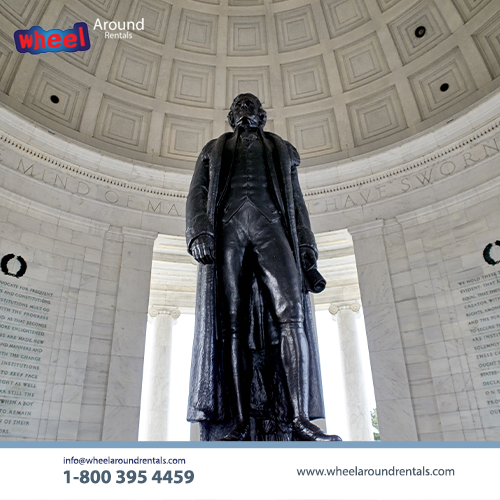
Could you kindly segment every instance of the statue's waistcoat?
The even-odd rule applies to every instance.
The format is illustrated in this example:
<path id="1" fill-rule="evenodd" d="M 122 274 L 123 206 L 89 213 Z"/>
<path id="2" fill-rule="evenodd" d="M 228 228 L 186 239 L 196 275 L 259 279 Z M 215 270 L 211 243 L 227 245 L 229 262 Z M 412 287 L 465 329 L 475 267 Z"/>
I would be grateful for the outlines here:
<path id="1" fill-rule="evenodd" d="M 223 222 L 228 222 L 240 209 L 246 203 L 251 203 L 270 222 L 280 217 L 280 213 L 274 200 L 276 195 L 272 190 L 272 183 L 264 145 L 256 133 L 246 136 L 241 136 L 230 140 L 226 143 L 222 161 L 230 165 L 223 196 L 220 202 L 219 216 Z"/>

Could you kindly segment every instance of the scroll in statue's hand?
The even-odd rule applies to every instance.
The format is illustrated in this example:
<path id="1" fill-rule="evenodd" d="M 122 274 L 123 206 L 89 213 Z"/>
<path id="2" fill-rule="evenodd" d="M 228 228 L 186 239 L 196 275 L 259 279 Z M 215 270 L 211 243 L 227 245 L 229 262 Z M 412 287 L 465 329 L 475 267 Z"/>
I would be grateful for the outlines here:
<path id="1" fill-rule="evenodd" d="M 320 293 L 326 288 L 326 281 L 317 269 L 316 264 L 317 261 L 316 254 L 312 248 L 308 247 L 300 247 L 300 260 L 307 290 L 313 293 Z"/>
<path id="2" fill-rule="evenodd" d="M 215 261 L 215 252 L 214 239 L 209 235 L 205 234 L 200 236 L 192 243 L 191 248 L 191 253 L 196 261 L 202 264 L 213 264 Z"/>
<path id="3" fill-rule="evenodd" d="M 300 248 L 300 260 L 303 271 L 306 272 L 316 266 L 316 254 L 312 248 L 304 246 Z"/>

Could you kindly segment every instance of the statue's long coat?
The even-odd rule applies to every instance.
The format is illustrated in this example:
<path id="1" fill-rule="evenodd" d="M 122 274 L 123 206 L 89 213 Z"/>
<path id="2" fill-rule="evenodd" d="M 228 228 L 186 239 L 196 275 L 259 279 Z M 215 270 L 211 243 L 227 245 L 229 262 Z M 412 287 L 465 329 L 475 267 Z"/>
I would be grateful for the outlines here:
<path id="1" fill-rule="evenodd" d="M 224 382 L 224 364 L 222 360 L 220 330 L 217 307 L 217 270 L 216 265 L 199 265 L 196 304 L 195 332 L 192 357 L 188 414 L 188 421 L 201 421 L 222 422 L 230 420 L 231 410 Z M 309 246 L 317 252 L 314 236 L 310 228 L 309 216 L 301 192 L 296 169 L 300 161 L 298 153 L 292 145 L 275 134 L 263 132 L 265 146 L 273 187 L 280 195 L 276 197 L 282 204 L 281 210 L 284 215 L 291 245 L 296 258 L 297 272 L 302 273 L 298 255 L 300 246 Z M 222 165 L 222 156 L 227 139 L 236 139 L 234 133 L 227 133 L 207 143 L 197 161 L 187 201 L 186 212 L 186 237 L 189 251 L 192 242 L 202 234 L 211 235 L 217 242 L 216 211 L 218 199 L 229 177 L 229 165 Z M 304 327 L 309 347 L 309 415 L 311 419 L 324 418 L 324 412 L 316 334 L 308 292 L 304 289 L 302 302 L 304 317 Z M 257 350 L 276 343 L 277 330 L 254 281 L 253 286 L 253 316 L 257 319 L 251 322 L 253 332 L 249 332 L 249 344 L 252 349 Z M 252 401 L 251 408 L 258 408 L 271 403 L 264 401 Z M 259 399 L 266 399 L 265 390 L 251 391 Z M 251 383 L 258 386 L 260 382 L 255 380 Z"/>

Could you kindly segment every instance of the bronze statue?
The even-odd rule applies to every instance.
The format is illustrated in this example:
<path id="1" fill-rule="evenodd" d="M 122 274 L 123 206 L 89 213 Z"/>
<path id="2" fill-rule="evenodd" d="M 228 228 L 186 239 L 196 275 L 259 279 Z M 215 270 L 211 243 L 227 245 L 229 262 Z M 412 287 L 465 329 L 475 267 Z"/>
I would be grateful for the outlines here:
<path id="1" fill-rule="evenodd" d="M 188 420 L 200 422 L 202 440 L 290 440 L 335 441 L 340 437 L 327 435 L 310 420 L 324 417 L 324 412 L 316 337 L 308 291 L 320 292 L 326 285 L 316 268 L 317 250 L 297 176 L 300 159 L 295 148 L 277 135 L 263 131 L 267 114 L 256 96 L 241 93 L 233 102 L 227 119 L 234 131 L 209 142 L 199 156 L 189 191 L 186 210 L 188 251 L 199 263 L 195 334 L 191 372 Z"/>

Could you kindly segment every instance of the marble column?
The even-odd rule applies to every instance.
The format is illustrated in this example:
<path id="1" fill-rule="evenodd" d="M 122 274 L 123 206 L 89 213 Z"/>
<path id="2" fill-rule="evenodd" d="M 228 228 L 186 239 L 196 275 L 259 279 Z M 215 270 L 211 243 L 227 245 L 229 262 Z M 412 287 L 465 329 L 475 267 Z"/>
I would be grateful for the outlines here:
<path id="1" fill-rule="evenodd" d="M 130 228 L 122 228 L 123 244 L 122 249 L 112 337 L 108 380 L 107 384 L 102 441 L 136 441 L 138 437 L 146 330 L 154 242 L 158 233 Z"/>
<path id="2" fill-rule="evenodd" d="M 345 440 L 358 441 L 366 441 L 373 440 L 369 401 L 365 380 L 365 370 L 363 365 L 361 352 L 362 348 L 356 322 L 360 307 L 356 301 L 350 304 L 333 304 L 329 307 L 329 311 L 338 324 L 338 331 L 341 349 L 341 360 L 346 399 L 346 409 L 350 436 L 345 436 Z"/>
<path id="3" fill-rule="evenodd" d="M 149 310 L 149 314 L 153 318 L 152 327 L 146 342 L 147 348 L 146 356 L 147 372 L 145 370 L 144 377 L 148 382 L 144 385 L 148 388 L 143 397 L 141 406 L 141 418 L 145 419 L 142 438 L 149 441 L 166 441 L 168 437 L 168 424 L 169 398 L 171 374 L 172 339 L 173 327 L 181 313 L 178 308 L 163 306 L 152 306 Z"/>
<path id="4" fill-rule="evenodd" d="M 401 332 L 396 310 L 385 240 L 385 223 L 382 219 L 348 228 L 353 240 L 357 271 L 364 316 L 377 409 L 381 441 L 414 441 L 418 439 L 405 358 L 402 343 Z"/>

